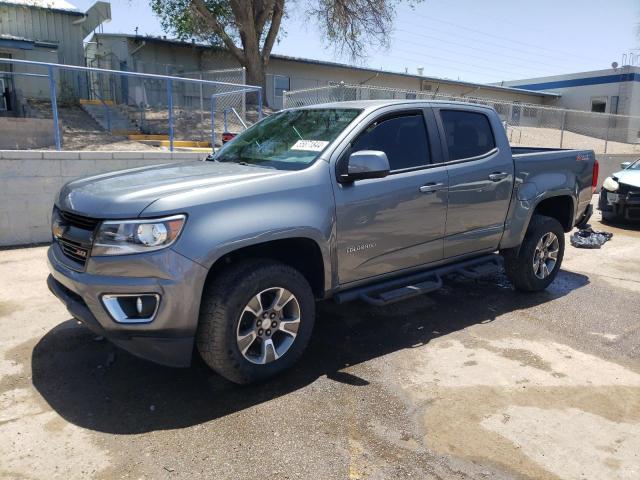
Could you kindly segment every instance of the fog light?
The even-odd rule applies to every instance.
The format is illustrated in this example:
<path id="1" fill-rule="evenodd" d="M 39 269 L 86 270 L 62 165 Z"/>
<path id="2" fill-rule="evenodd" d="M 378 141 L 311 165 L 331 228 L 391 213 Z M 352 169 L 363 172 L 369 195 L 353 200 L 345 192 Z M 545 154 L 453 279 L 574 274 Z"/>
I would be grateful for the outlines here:
<path id="1" fill-rule="evenodd" d="M 159 306 L 160 299 L 160 295 L 156 294 L 110 294 L 102 296 L 102 301 L 106 309 L 114 320 L 119 323 L 147 323 L 153 321 Z"/>

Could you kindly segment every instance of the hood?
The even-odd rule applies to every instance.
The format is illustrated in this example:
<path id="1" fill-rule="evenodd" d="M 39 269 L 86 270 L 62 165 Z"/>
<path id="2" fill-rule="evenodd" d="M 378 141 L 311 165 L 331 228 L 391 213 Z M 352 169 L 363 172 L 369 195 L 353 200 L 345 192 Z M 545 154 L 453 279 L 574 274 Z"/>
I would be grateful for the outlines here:
<path id="1" fill-rule="evenodd" d="M 148 205 L 165 196 L 197 189 L 220 187 L 256 178 L 277 174 L 280 171 L 252 166 L 208 161 L 196 161 L 174 164 L 166 164 L 119 171 L 84 178 L 72 181 L 61 188 L 56 204 L 59 208 L 94 218 L 118 218 L 137 217 Z"/>
<path id="2" fill-rule="evenodd" d="M 627 169 L 616 172 L 613 177 L 617 178 L 619 183 L 622 183 L 629 186 L 634 187 L 640 188 L 640 169 L 635 168 L 633 169 Z"/>

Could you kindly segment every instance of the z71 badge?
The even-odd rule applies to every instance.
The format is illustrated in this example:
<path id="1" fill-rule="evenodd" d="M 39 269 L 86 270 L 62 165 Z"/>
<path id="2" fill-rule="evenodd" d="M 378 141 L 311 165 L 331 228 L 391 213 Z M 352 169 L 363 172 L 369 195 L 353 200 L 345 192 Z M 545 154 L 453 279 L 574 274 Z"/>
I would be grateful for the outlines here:
<path id="1" fill-rule="evenodd" d="M 373 248 L 377 245 L 373 242 L 369 243 L 367 243 L 349 247 L 346 249 L 346 253 L 353 253 L 364 250 L 372 248 Z"/>

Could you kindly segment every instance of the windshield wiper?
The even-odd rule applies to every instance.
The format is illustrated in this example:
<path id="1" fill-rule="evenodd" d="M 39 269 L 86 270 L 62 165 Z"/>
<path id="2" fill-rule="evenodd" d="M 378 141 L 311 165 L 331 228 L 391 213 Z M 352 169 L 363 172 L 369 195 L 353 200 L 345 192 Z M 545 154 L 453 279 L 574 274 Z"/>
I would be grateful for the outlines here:
<path id="1" fill-rule="evenodd" d="M 296 134 L 297 134 L 300 139 L 300 140 L 304 140 L 300 133 L 298 131 L 295 126 L 292 125 L 292 128 Z"/>

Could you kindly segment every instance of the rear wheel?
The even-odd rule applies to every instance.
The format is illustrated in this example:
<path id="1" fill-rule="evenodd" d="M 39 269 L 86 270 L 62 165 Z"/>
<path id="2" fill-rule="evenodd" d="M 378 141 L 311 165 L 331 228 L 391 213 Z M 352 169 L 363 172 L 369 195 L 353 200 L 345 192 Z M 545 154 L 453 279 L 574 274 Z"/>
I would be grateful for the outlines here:
<path id="1" fill-rule="evenodd" d="M 313 294 L 307 281 L 297 270 L 278 262 L 263 260 L 247 260 L 231 266 L 219 274 L 203 294 L 197 338 L 197 345 L 200 355 L 208 366 L 221 375 L 235 383 L 246 384 L 271 377 L 292 366 L 299 358 L 307 345 L 313 328 L 315 313 L 315 303 Z"/>
<path id="2" fill-rule="evenodd" d="M 509 279 L 516 289 L 524 291 L 539 291 L 544 289 L 554 280 L 558 273 L 563 259 L 565 244 L 565 240 L 563 227 L 555 218 L 539 215 L 534 215 L 531 221 L 523 242 L 517 252 L 505 252 L 505 269 Z"/>

